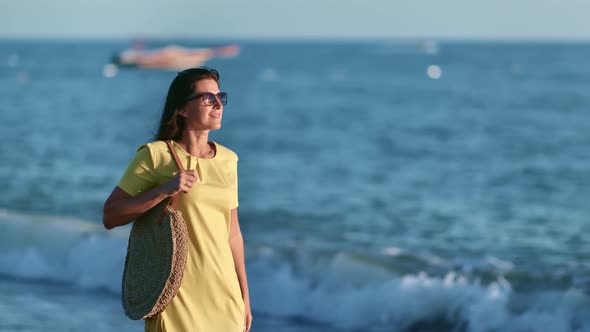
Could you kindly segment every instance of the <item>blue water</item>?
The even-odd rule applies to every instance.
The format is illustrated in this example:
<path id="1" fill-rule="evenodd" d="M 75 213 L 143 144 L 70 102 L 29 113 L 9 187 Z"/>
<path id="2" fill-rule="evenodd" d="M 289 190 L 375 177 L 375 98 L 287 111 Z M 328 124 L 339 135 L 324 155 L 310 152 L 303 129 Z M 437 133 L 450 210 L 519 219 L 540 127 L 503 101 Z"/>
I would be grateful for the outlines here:
<path id="1" fill-rule="evenodd" d="M 221 71 L 221 87 L 230 94 L 222 129 L 211 136 L 239 154 L 240 218 L 244 234 L 255 331 L 551 331 L 590 331 L 590 88 L 590 44 L 359 42 L 249 42 L 240 42 L 241 54 L 234 59 L 215 59 L 206 64 Z M 101 225 L 102 204 L 117 182 L 138 146 L 152 139 L 167 89 L 176 72 L 167 71 L 120 70 L 110 78 L 104 68 L 113 52 L 127 46 L 124 42 L 0 42 L 0 304 L 0 331 L 42 331 L 53 329 L 107 331 L 142 331 L 141 322 L 127 321 L 119 305 L 120 285 L 128 228 L 105 231 Z M 209 42 L 184 41 L 187 46 L 213 45 Z"/>

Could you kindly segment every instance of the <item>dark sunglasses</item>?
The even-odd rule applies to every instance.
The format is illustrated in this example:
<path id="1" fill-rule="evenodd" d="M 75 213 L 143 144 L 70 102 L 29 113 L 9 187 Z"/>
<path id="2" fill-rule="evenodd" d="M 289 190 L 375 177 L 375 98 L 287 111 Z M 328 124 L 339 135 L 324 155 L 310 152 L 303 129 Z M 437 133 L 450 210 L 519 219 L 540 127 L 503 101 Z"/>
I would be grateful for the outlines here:
<path id="1" fill-rule="evenodd" d="M 209 106 L 211 106 L 215 104 L 216 97 L 220 102 L 224 107 L 227 103 L 228 99 L 228 94 L 225 92 L 220 92 L 216 94 L 209 92 L 203 92 L 205 93 L 201 93 L 189 96 L 186 100 L 186 102 L 202 97 L 204 105 Z"/>

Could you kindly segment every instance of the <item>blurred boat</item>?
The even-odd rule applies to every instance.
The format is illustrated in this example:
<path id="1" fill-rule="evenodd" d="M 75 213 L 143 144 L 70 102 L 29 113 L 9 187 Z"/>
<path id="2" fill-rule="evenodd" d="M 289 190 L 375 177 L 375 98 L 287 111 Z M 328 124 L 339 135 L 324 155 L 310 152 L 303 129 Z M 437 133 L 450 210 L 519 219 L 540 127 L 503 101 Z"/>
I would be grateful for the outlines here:
<path id="1" fill-rule="evenodd" d="M 149 50 L 143 50 L 142 48 L 136 47 L 113 54 L 111 63 L 121 68 L 147 68 L 156 69 L 183 70 L 189 68 L 201 66 L 207 61 L 213 58 L 220 57 L 233 57 L 239 54 L 239 46 L 235 44 L 225 45 L 225 46 L 210 48 L 186 48 L 175 45 L 170 45 L 159 49 Z"/>

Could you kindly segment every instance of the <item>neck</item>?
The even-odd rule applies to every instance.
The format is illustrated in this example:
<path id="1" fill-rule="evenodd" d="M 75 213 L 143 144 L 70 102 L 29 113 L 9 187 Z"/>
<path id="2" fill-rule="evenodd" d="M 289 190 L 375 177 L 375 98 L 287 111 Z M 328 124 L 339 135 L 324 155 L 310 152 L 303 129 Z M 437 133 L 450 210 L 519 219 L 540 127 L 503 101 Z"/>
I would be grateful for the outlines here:
<path id="1" fill-rule="evenodd" d="M 182 136 L 182 139 L 176 143 L 182 146 L 185 151 L 194 156 L 201 158 L 211 158 L 215 153 L 212 148 L 208 141 L 208 131 L 185 131 Z"/>

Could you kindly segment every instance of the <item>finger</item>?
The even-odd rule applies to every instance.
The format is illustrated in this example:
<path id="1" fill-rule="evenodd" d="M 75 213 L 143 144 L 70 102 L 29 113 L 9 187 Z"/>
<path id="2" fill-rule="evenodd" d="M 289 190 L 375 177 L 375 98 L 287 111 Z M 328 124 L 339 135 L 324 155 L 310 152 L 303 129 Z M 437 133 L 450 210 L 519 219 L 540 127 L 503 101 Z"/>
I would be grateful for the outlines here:
<path id="1" fill-rule="evenodd" d="M 198 177 L 197 173 L 193 171 L 187 172 L 188 172 L 183 174 L 183 178 L 190 180 L 194 182 Z"/>
<path id="2" fill-rule="evenodd" d="M 188 174 L 183 173 L 179 178 L 181 181 L 185 181 L 190 180 L 194 177 L 193 176 Z"/>
<path id="3" fill-rule="evenodd" d="M 185 193 L 189 193 L 188 192 L 191 188 L 191 187 L 187 185 L 183 185 L 182 187 L 182 191 Z"/>
<path id="4" fill-rule="evenodd" d="M 178 186 L 176 192 L 180 192 L 181 191 L 185 193 L 186 193 L 189 188 L 186 185 L 186 180 L 178 179 Z"/>
<path id="5" fill-rule="evenodd" d="M 179 173 L 179 178 L 181 179 L 185 179 L 191 175 L 188 171 L 183 171 Z"/>
<path id="6" fill-rule="evenodd" d="M 248 332 L 250 331 L 251 327 L 252 320 L 251 316 L 246 318 L 245 331 Z"/>

